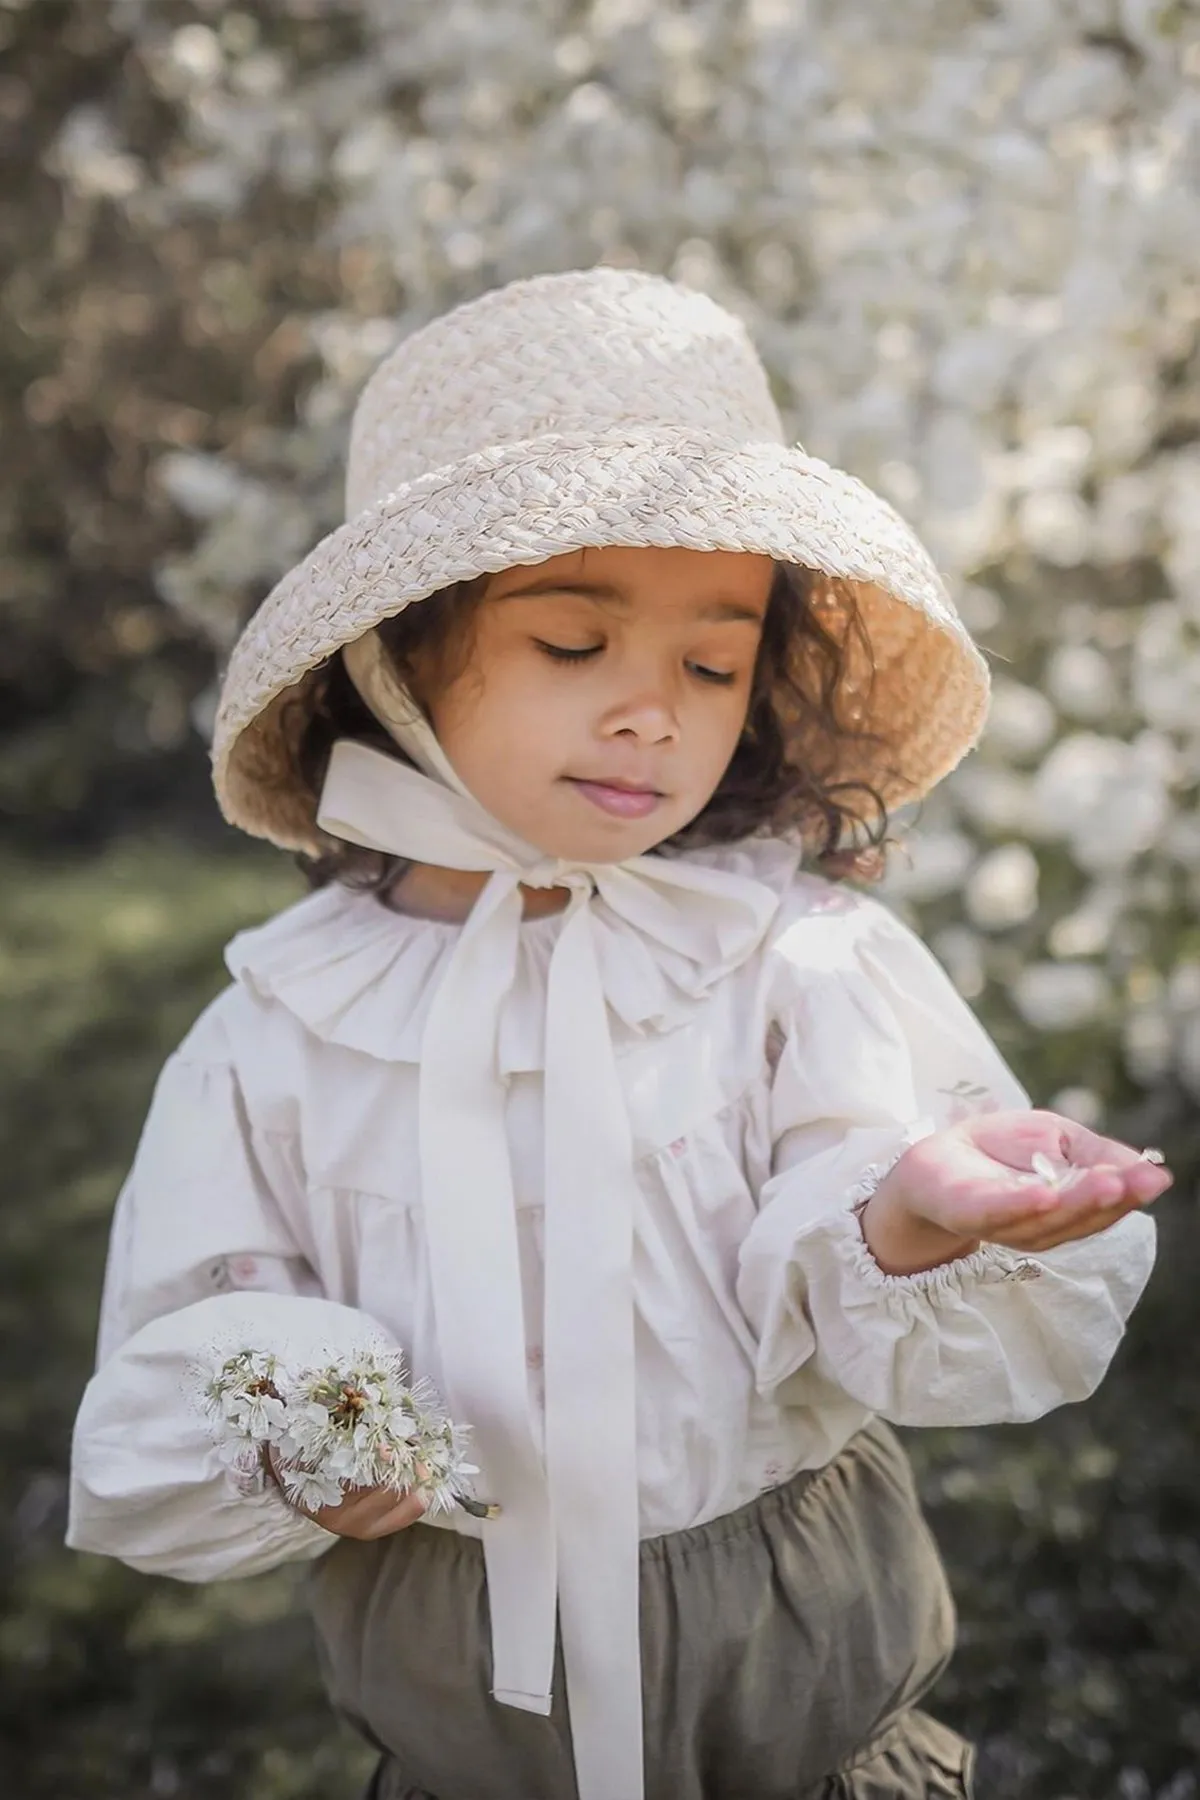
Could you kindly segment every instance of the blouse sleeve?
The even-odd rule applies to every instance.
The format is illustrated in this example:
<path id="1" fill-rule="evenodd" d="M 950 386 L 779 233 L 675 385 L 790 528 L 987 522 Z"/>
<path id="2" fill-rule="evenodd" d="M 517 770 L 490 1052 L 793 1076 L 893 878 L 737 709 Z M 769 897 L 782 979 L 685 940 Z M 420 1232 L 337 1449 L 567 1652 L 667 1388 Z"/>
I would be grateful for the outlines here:
<path id="1" fill-rule="evenodd" d="M 1104 1374 L 1153 1265 L 1155 1228 L 1147 1215 L 1134 1212 L 1101 1234 L 1033 1256 L 988 1244 L 965 1258 L 908 1277 L 883 1274 L 864 1241 L 855 1207 L 873 1177 L 910 1144 L 972 1112 L 1026 1108 L 1027 1097 L 934 958 L 903 925 L 875 901 L 847 898 L 844 909 L 794 928 L 780 943 L 785 1000 L 778 1010 L 782 1044 L 771 1096 L 773 1169 L 740 1256 L 739 1298 L 758 1336 L 758 1389 L 785 1404 L 816 1404 L 830 1386 L 897 1425 L 953 1425 L 1028 1420 L 1092 1392 Z"/>
<path id="2" fill-rule="evenodd" d="M 258 1573 L 290 1559 L 313 1559 L 337 1540 L 288 1504 L 271 1481 L 250 1485 L 221 1462 L 200 1400 L 204 1370 L 241 1347 L 272 1350 L 298 1362 L 324 1362 L 390 1343 L 385 1331 L 361 1312 L 325 1299 L 286 1222 L 281 1203 L 298 1181 L 286 1143 L 251 1131 L 235 1067 L 212 1051 L 212 1034 L 199 1033 L 205 1049 L 189 1040 L 164 1065 L 114 1218 L 101 1309 L 97 1367 L 80 1404 L 72 1444 L 67 1542 L 71 1548 L 115 1556 L 137 1569 L 193 1582 Z"/>

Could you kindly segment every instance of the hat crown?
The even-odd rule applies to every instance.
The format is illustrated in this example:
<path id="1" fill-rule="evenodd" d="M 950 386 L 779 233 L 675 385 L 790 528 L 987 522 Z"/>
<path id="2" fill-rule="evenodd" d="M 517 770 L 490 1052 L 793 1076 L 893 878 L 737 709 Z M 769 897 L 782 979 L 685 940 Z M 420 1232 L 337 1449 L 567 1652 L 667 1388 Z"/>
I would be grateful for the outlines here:
<path id="1" fill-rule="evenodd" d="M 434 470 L 491 449 L 552 435 L 592 438 L 624 431 L 710 436 L 726 445 L 786 441 L 763 367 L 741 321 L 701 293 L 640 272 L 602 268 L 517 282 L 462 305 L 404 340 L 375 371 L 355 410 L 347 468 L 346 507 L 350 518 L 378 504 L 395 490 Z"/>

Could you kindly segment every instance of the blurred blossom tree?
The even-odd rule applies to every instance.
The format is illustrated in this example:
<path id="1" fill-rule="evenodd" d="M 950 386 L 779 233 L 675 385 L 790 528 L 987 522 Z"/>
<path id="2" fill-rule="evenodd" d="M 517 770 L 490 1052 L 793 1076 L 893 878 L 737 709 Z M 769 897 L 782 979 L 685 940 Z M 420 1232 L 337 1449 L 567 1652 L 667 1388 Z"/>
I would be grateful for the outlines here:
<path id="1" fill-rule="evenodd" d="M 808 448 L 877 484 L 925 533 L 995 667 L 997 704 L 981 751 L 924 806 L 885 891 L 918 922 L 1042 1102 L 1186 1141 L 1200 1078 L 1200 0 L 487 0 L 0 0 L 0 148 L 10 172 L 0 210 L 10 269 L 0 293 L 0 434 L 6 569 L 0 660 L 0 799 L 26 844 L 88 841 L 166 815 L 219 842 L 203 757 L 217 667 L 244 617 L 278 575 L 341 516 L 340 467 L 352 398 L 394 338 L 479 290 L 520 275 L 604 261 L 648 267 L 707 289 L 745 318 L 766 357 L 789 426 Z"/>
<path id="2" fill-rule="evenodd" d="M 483 287 L 531 272 L 607 260 L 652 267 L 708 289 L 745 317 L 766 355 L 789 426 L 813 451 L 853 468 L 911 515 L 945 566 L 1000 677 L 997 716 L 979 757 L 923 810 L 911 870 L 897 865 L 890 893 L 948 941 L 975 998 L 1027 1060 L 1043 1099 L 1065 1073 L 1106 1101 L 1150 1084 L 1198 1087 L 1171 983 L 1200 954 L 1190 922 L 1200 895 L 1200 397 L 1195 244 L 1200 233 L 1200 8 L 1186 0 L 1073 0 L 1052 9 L 1026 0 L 856 0 L 590 0 L 455 1 L 431 8 L 406 0 L 5 2 L 8 68 L 0 104 L 9 150 L 30 172 L 6 216 L 18 256 L 0 322 L 10 354 L 7 506 L 14 570 L 0 790 L 35 831 L 68 830 L 179 799 L 209 822 L 197 745 L 211 715 L 214 664 L 267 586 L 340 515 L 340 465 L 350 404 L 366 373 L 398 335 Z M 1046 967 L 1018 990 L 1016 972 L 1032 959 Z"/>

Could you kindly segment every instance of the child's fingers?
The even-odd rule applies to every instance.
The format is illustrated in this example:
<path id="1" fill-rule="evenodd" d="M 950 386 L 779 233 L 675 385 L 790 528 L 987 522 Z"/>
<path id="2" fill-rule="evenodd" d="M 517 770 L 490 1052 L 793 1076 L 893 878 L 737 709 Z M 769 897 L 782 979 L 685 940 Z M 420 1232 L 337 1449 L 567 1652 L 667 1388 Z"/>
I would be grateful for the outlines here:
<path id="1" fill-rule="evenodd" d="M 1130 1208 L 1150 1203 L 1171 1185 L 1172 1176 L 1162 1167 L 1138 1161 L 1121 1169 L 1110 1165 L 1079 1169 L 1066 1186 L 1057 1187 L 1049 1183 L 1021 1181 L 992 1192 L 987 1199 L 978 1235 L 995 1239 L 1000 1232 L 1019 1229 L 1064 1228 L 1079 1220 L 1087 1221 L 1098 1210 L 1110 1207 Z"/>
<path id="2" fill-rule="evenodd" d="M 1167 1168 L 1159 1164 L 1143 1161 L 1140 1157 L 1122 1170 L 1126 1183 L 1127 1192 L 1142 1204 L 1156 1199 L 1173 1184 L 1173 1176 Z"/>
<path id="3" fill-rule="evenodd" d="M 376 1520 L 364 1535 L 368 1540 L 375 1540 L 407 1528 L 418 1522 L 426 1510 L 425 1503 L 419 1495 L 412 1494 L 401 1497 Z"/>
<path id="4" fill-rule="evenodd" d="M 1058 1191 L 1058 1198 L 1067 1203 L 1068 1210 L 1073 1202 L 1082 1208 L 1111 1198 L 1115 1202 L 1118 1198 L 1136 1205 L 1148 1204 L 1159 1197 L 1172 1183 L 1173 1177 L 1164 1167 L 1137 1160 L 1122 1167 L 1100 1165 L 1084 1170 L 1068 1185 Z"/>
<path id="5" fill-rule="evenodd" d="M 309 1515 L 325 1528 L 339 1535 L 366 1541 L 382 1537 L 416 1522 L 425 1511 L 425 1502 L 417 1494 L 398 1494 L 395 1490 L 379 1488 L 351 1489 L 346 1491 L 340 1504 L 321 1508 Z"/>
<path id="6" fill-rule="evenodd" d="M 362 1518 L 369 1520 L 381 1517 L 391 1512 L 401 1503 L 415 1502 L 423 1507 L 423 1502 L 414 1494 L 390 1488 L 373 1487 L 351 1491 L 354 1497 L 352 1502 Z"/>
<path id="7" fill-rule="evenodd" d="M 1118 1171 L 1100 1169 L 1083 1171 L 1065 1188 L 1019 1178 L 1009 1181 L 988 1183 L 986 1191 L 981 1195 L 973 1228 L 975 1235 L 995 1240 L 1001 1232 L 1018 1229 L 1038 1229 L 1050 1216 L 1060 1222 L 1071 1217 L 1092 1213 L 1099 1207 L 1114 1205 L 1126 1198 L 1126 1183 Z"/>
<path id="8" fill-rule="evenodd" d="M 1032 1253 L 1049 1250 L 1066 1243 L 1099 1234 L 1140 1208 L 1140 1202 L 1130 1200 L 1117 1205 L 1093 1210 L 1069 1218 L 1031 1221 L 1007 1231 L 991 1240 L 1007 1248 Z"/>
<path id="9" fill-rule="evenodd" d="M 1055 1113 L 1034 1109 L 1027 1112 L 980 1114 L 963 1122 L 946 1135 L 960 1135 L 987 1159 L 1018 1171 L 1035 1168 L 1041 1158 L 1064 1168 L 1105 1168 L 1126 1171 L 1156 1169 L 1171 1179 L 1154 1152 L 1149 1161 L 1145 1153 Z"/>
<path id="10" fill-rule="evenodd" d="M 1105 1138 L 1073 1122 L 1065 1122 L 1064 1136 L 1069 1140 L 1065 1146 L 1065 1158 L 1070 1165 L 1097 1173 L 1103 1171 L 1118 1174 L 1125 1184 L 1125 1191 L 1140 1202 L 1147 1202 L 1157 1198 L 1172 1185 L 1173 1177 L 1157 1152 L 1142 1152 L 1111 1138 Z"/>
<path id="11" fill-rule="evenodd" d="M 403 1529 L 417 1522 L 425 1511 L 425 1501 L 418 1494 L 399 1494 L 391 1490 L 373 1489 L 362 1492 L 358 1499 L 349 1503 L 349 1508 L 338 1527 L 343 1535 L 352 1536 L 362 1541 L 373 1541 Z"/>
<path id="12" fill-rule="evenodd" d="M 1143 1153 L 1120 1141 L 1103 1136 L 1074 1121 L 1061 1118 L 1058 1122 L 1067 1161 L 1084 1167 L 1106 1166 L 1125 1170 L 1162 1167 L 1143 1160 Z"/>

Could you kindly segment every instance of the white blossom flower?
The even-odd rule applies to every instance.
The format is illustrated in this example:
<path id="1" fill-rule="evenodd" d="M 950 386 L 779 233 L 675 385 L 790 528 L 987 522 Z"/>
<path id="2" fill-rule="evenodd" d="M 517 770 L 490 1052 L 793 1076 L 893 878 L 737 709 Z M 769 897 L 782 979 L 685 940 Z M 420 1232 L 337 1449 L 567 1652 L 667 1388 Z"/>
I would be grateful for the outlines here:
<path id="1" fill-rule="evenodd" d="M 1092 963 L 1032 963 L 1019 972 L 1012 986 L 1013 1001 L 1023 1018 L 1038 1031 L 1049 1031 L 1075 1029 L 1092 1023 L 1106 1011 L 1111 999 L 1110 986 L 1103 972 Z"/>
<path id="2" fill-rule="evenodd" d="M 471 1498 L 465 1485 L 478 1470 L 466 1458 L 466 1432 L 448 1418 L 434 1390 L 426 1383 L 409 1385 L 403 1359 L 395 1352 L 368 1354 L 319 1367 L 290 1370 L 271 1355 L 247 1349 L 227 1359 L 208 1378 L 205 1391 L 219 1456 L 243 1492 L 255 1457 L 260 1465 L 267 1445 L 288 1498 L 310 1509 L 337 1503 L 345 1488 L 374 1486 L 421 1494 L 432 1513 L 458 1504 L 481 1517 L 493 1517 L 499 1508 Z"/>
<path id="3" fill-rule="evenodd" d="M 284 1435 L 287 1424 L 287 1409 L 278 1397 L 266 1392 L 245 1391 L 228 1396 L 223 1403 L 223 1411 L 231 1426 L 256 1442 L 274 1442 Z"/>
<path id="4" fill-rule="evenodd" d="M 1035 757 L 1045 750 L 1055 734 L 1057 717 L 1054 706 L 1047 697 L 1036 689 L 1011 679 L 999 679 L 994 682 L 985 739 L 1002 755 L 1018 760 Z"/>
<path id="5" fill-rule="evenodd" d="M 280 1396 L 280 1383 L 286 1384 L 288 1377 L 283 1366 L 275 1356 L 245 1351 L 227 1359 L 208 1381 L 205 1392 L 209 1409 L 237 1444 L 276 1442 L 282 1436 L 287 1424 L 286 1409 Z"/>
<path id="6" fill-rule="evenodd" d="M 280 1475 L 286 1495 L 292 1503 L 309 1511 L 314 1511 L 326 1506 L 338 1506 L 344 1497 L 342 1482 L 336 1474 L 329 1470 L 310 1470 L 282 1465 Z"/>
<path id="7" fill-rule="evenodd" d="M 1132 696 L 1143 718 L 1162 730 L 1172 730 L 1191 735 L 1200 730 L 1200 637 L 1195 626 L 1172 605 L 1159 605 L 1148 609 L 1135 639 L 1132 672 Z"/>
<path id="8" fill-rule="evenodd" d="M 1104 1105 L 1100 1095 L 1090 1088 L 1081 1086 L 1073 1086 L 1060 1090 L 1051 1097 L 1049 1107 L 1051 1111 L 1094 1130 L 1101 1130 L 1104 1120 Z"/>
<path id="9" fill-rule="evenodd" d="M 1128 904 L 1127 884 L 1119 879 L 1108 878 L 1096 882 L 1084 896 L 1080 905 L 1073 911 L 1060 916 L 1051 926 L 1047 934 L 1047 945 L 1056 959 L 1100 956 L 1111 942 Z"/>
<path id="10" fill-rule="evenodd" d="M 1035 913 L 1038 903 L 1039 865 L 1034 853 L 1024 843 L 1010 843 L 993 849 L 974 868 L 966 885 L 965 898 L 967 912 L 972 922 L 981 929 L 995 931 L 1010 929 L 1023 923 Z"/>
<path id="11" fill-rule="evenodd" d="M 980 758 L 971 759 L 956 775 L 951 792 L 955 810 L 961 819 L 979 833 L 1028 837 L 1036 835 L 1037 822 L 1032 800 L 1030 777 L 1015 770 Z"/>
<path id="12" fill-rule="evenodd" d="M 1093 644 L 1062 644 L 1053 651 L 1047 662 L 1045 676 L 1049 693 L 1062 711 L 1075 718 L 1088 721 L 1099 721 L 1111 716 L 1117 705 L 1117 682 L 1111 658 Z"/>
<path id="13" fill-rule="evenodd" d="M 1091 529 L 1091 514 L 1083 500 L 1075 494 L 1049 489 L 1031 492 L 1021 501 L 1018 518 L 1022 537 L 1035 555 L 1056 566 L 1071 567 L 1084 562 L 1090 549 Z"/>
<path id="14" fill-rule="evenodd" d="M 961 884 L 973 859 L 974 850 L 970 840 L 962 832 L 947 830 L 914 831 L 905 841 L 904 854 L 893 859 L 888 869 L 886 884 L 889 894 L 906 901 L 925 901 L 953 890 Z"/>
<path id="15" fill-rule="evenodd" d="M 264 1474 L 261 1450 L 258 1445 L 231 1437 L 217 1445 L 218 1459 L 236 1480 L 236 1484 L 242 1491 L 259 1492 L 263 1486 Z"/>
<path id="16" fill-rule="evenodd" d="M 237 505 L 245 491 L 245 481 L 231 465 L 214 456 L 191 452 L 175 452 L 161 456 L 155 466 L 155 477 L 160 487 L 179 509 L 195 520 L 205 521 L 217 518 Z"/>
<path id="17" fill-rule="evenodd" d="M 1154 844 L 1166 824 L 1169 808 L 1168 772 L 1154 750 L 1098 734 L 1081 732 L 1061 740 L 1047 757 L 1034 780 L 1033 795 L 1042 832 L 1065 840 L 1078 867 L 1089 872 L 1120 869 Z"/>

